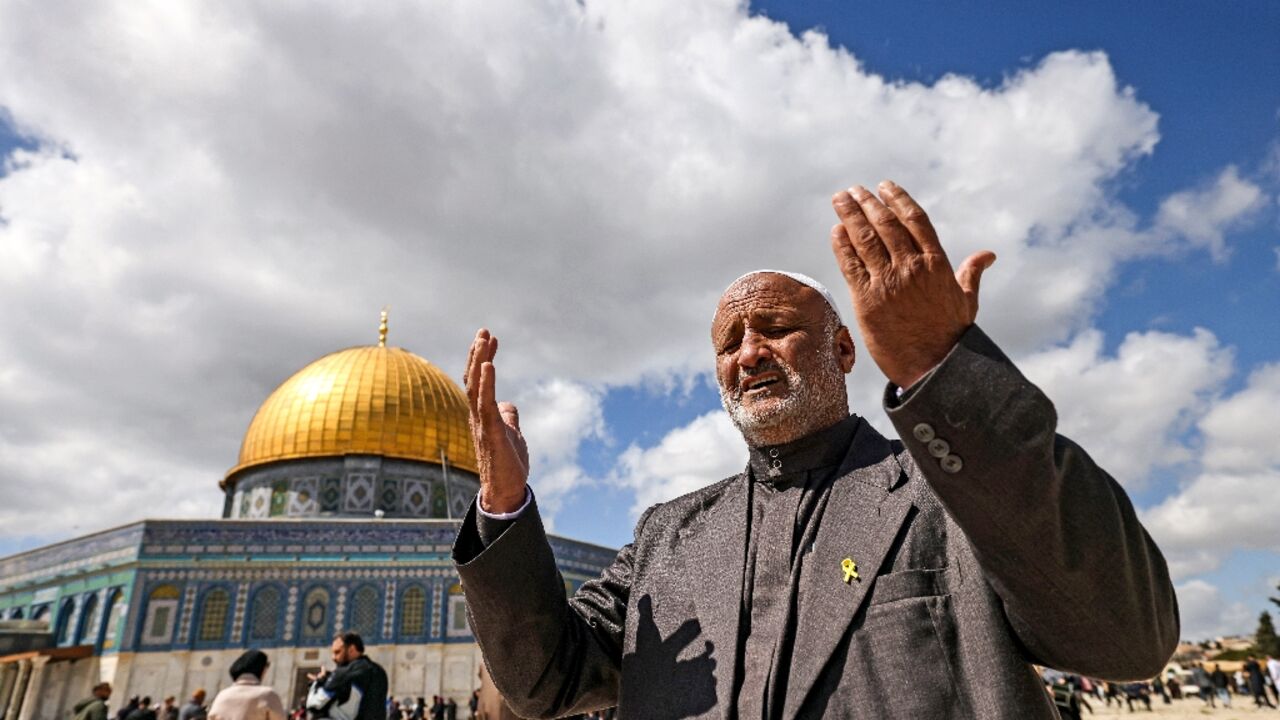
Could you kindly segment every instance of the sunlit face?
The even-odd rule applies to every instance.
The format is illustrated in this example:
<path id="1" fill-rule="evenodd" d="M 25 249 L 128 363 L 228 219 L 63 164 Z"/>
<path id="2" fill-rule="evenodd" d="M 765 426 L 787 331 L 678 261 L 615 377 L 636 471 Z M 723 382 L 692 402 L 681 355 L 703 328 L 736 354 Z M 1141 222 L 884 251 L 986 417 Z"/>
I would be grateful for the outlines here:
<path id="1" fill-rule="evenodd" d="M 350 661 L 348 648 L 342 640 L 339 638 L 334 640 L 331 646 L 331 656 L 335 665 L 343 665 Z"/>
<path id="2" fill-rule="evenodd" d="M 721 298 L 712 327 L 712 341 L 716 354 L 717 378 L 724 407 L 750 444 L 759 446 L 788 442 L 833 424 L 843 418 L 848 412 L 843 376 L 853 365 L 853 345 L 846 329 L 833 327 L 833 314 L 822 295 L 805 285 L 783 275 L 764 273 L 749 276 L 732 285 Z"/>

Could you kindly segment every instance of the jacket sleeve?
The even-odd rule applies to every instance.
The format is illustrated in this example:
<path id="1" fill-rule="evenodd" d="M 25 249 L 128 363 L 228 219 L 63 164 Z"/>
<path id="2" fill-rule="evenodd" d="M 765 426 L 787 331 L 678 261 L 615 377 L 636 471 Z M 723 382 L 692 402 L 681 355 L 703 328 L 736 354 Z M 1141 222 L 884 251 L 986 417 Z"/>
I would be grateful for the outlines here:
<path id="1" fill-rule="evenodd" d="M 621 670 L 621 659 L 632 574 L 634 544 L 625 545 L 601 576 L 584 584 L 572 598 L 568 598 L 539 515 L 535 501 L 488 545 L 481 540 L 476 525 L 477 508 L 474 500 L 454 544 L 453 557 L 463 584 L 471 628 L 478 642 L 493 682 L 511 708 L 522 717 L 556 717 L 617 705 Z M 649 513 L 645 513 L 636 528 L 638 538 Z"/>
<path id="2" fill-rule="evenodd" d="M 899 401 L 891 387 L 885 399 L 887 413 L 932 489 L 967 537 L 987 581 L 1003 603 L 1008 621 L 1033 662 L 1089 676 L 1118 680 L 1149 678 L 1162 670 L 1178 642 L 1179 622 L 1175 595 L 1164 559 L 1138 519 L 1126 492 L 1077 445 L 1056 433 L 1057 416 L 1051 401 L 1027 379 L 977 326 L 971 327 L 944 361 Z"/>

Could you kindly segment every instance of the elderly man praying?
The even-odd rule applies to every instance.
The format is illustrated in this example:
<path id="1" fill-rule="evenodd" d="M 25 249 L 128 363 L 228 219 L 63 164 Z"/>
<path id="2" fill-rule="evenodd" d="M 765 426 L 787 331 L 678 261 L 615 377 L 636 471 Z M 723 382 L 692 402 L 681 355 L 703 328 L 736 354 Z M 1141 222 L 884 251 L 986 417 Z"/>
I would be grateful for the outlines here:
<path id="1" fill-rule="evenodd" d="M 528 482 L 528 458 L 515 406 L 495 400 L 497 339 L 481 329 L 472 345 L 465 377 L 482 486 L 453 548 L 474 630 L 495 683 L 518 714 L 552 718 L 616 704 L 626 718 L 1056 718 L 1033 664 L 1114 680 L 1149 678 L 1162 670 L 1178 639 L 1177 607 L 1165 562 L 1120 486 L 1077 445 L 1056 433 L 1054 406 L 975 324 L 980 275 L 996 258 L 977 252 L 954 272 L 927 216 L 906 191 L 886 181 L 876 195 L 859 186 L 836 194 L 832 244 L 867 351 L 889 379 L 883 406 L 903 440 L 888 440 L 848 408 L 844 377 L 855 365 L 854 345 L 834 300 L 819 283 L 801 274 L 769 270 L 751 272 L 730 283 L 716 309 L 710 333 L 723 404 L 750 447 L 742 473 L 645 511 L 633 538 L 604 573 L 567 599 Z"/>

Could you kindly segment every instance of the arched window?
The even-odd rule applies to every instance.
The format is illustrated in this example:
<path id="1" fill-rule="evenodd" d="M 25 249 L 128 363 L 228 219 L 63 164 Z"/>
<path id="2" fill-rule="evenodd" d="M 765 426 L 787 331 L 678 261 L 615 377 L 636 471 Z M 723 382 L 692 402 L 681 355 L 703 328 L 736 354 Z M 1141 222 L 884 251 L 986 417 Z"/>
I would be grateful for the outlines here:
<path id="1" fill-rule="evenodd" d="M 304 598 L 303 605 L 301 634 L 303 638 L 329 640 L 329 594 L 327 590 L 317 587 L 309 591 Z"/>
<path id="2" fill-rule="evenodd" d="M 225 640 L 227 628 L 227 620 L 230 608 L 230 594 L 224 588 L 216 588 L 207 592 L 201 607 L 201 613 L 197 640 L 201 642 L 217 642 Z"/>
<path id="3" fill-rule="evenodd" d="M 176 618 L 180 592 L 176 586 L 166 584 L 158 586 L 152 590 L 148 596 L 146 619 L 144 625 L 144 631 L 141 638 L 142 644 L 168 644 L 171 640 Z"/>
<path id="4" fill-rule="evenodd" d="M 426 625 L 426 594 L 422 587 L 417 585 L 411 585 L 401 595 L 399 635 L 409 637 L 420 636 L 424 633 Z"/>
<path id="5" fill-rule="evenodd" d="M 271 585 L 260 589 L 255 596 L 251 608 L 250 641 L 265 640 L 270 640 L 276 637 L 281 615 L 280 609 L 281 599 L 279 590 Z"/>
<path id="6" fill-rule="evenodd" d="M 46 620 L 50 611 L 50 607 L 47 603 L 43 605 L 39 606 L 33 611 L 32 620 Z"/>
<path id="7" fill-rule="evenodd" d="M 448 617 L 446 634 L 450 637 L 460 637 L 469 635 L 470 631 L 466 611 L 466 606 L 463 588 L 460 583 L 456 583 L 449 588 L 447 609 Z"/>
<path id="8" fill-rule="evenodd" d="M 126 607 L 123 601 L 123 592 L 119 589 L 115 589 L 111 594 L 105 609 L 106 626 L 103 635 L 102 648 L 106 650 L 115 647 L 126 611 Z"/>
<path id="9" fill-rule="evenodd" d="M 67 598 L 61 604 L 57 617 L 55 636 L 57 644 L 62 646 L 71 645 L 75 629 L 72 620 L 75 608 L 75 603 L 73 598 Z"/>
<path id="10" fill-rule="evenodd" d="M 97 642 L 97 633 L 100 617 L 100 606 L 98 600 L 98 593 L 94 592 L 86 597 L 81 613 L 81 617 L 75 638 L 75 644 L 93 644 Z"/>
<path id="11" fill-rule="evenodd" d="M 10 612 L 10 619 L 23 619 L 23 612 L 22 608 L 13 608 Z"/>
<path id="12" fill-rule="evenodd" d="M 361 635 L 367 643 L 378 635 L 379 603 L 379 593 L 374 587 L 366 585 L 359 588 L 352 596 L 349 629 Z"/>

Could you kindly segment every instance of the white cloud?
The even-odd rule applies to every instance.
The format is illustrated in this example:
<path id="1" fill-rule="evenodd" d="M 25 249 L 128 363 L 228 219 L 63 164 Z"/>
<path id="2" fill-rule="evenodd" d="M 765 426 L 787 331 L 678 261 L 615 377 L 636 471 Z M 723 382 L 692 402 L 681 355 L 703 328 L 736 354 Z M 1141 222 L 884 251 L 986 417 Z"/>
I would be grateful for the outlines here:
<path id="1" fill-rule="evenodd" d="M 1130 489 L 1139 486 L 1153 468 L 1167 467 L 1193 459 L 1193 451 L 1180 438 L 1192 421 L 1206 410 L 1213 394 L 1232 373 L 1232 354 L 1220 347 L 1213 334 L 1200 328 L 1191 337 L 1159 332 L 1129 333 L 1111 358 L 1103 356 L 1103 335 L 1095 330 L 1083 332 L 1068 345 L 1041 352 L 1020 361 L 1018 366 L 1054 401 L 1059 417 L 1059 431 L 1082 445 L 1099 464 Z"/>
<path id="2" fill-rule="evenodd" d="M 1181 638 L 1190 641 L 1199 641 L 1226 636 L 1250 634 L 1256 628 L 1256 616 L 1241 602 L 1226 603 L 1218 587 L 1202 580 L 1190 580 L 1174 587 L 1178 598 L 1181 626 Z"/>
<path id="3" fill-rule="evenodd" d="M 672 499 L 741 472 L 747 461 L 746 445 L 737 429 L 724 411 L 713 411 L 697 418 L 687 425 L 670 431 L 653 447 L 647 448 L 631 445 L 619 457 L 612 481 L 635 491 L 636 500 L 631 512 L 636 516 L 649 506 Z"/>
<path id="4" fill-rule="evenodd" d="M 1267 204 L 1269 198 L 1257 185 L 1240 177 L 1236 166 L 1227 166 L 1210 186 L 1178 192 L 1166 198 L 1160 205 L 1156 218 L 1156 228 L 1176 233 L 1194 245 L 1206 247 L 1216 261 L 1224 261 L 1228 251 L 1224 235 L 1227 229 L 1243 221 Z"/>
<path id="5" fill-rule="evenodd" d="M 499 370 L 514 387 L 541 387 L 555 378 L 579 390 L 650 382 L 678 384 L 709 368 L 708 318 L 720 289 L 741 271 L 762 266 L 794 267 L 841 288 L 826 242 L 832 190 L 892 175 L 927 205 L 954 259 L 990 247 L 1002 258 L 984 280 L 982 323 L 1013 353 L 1034 351 L 1085 328 L 1118 263 L 1163 248 L 1107 190 L 1110 181 L 1155 147 L 1157 115 L 1119 82 L 1103 53 L 1057 52 L 992 88 L 955 75 L 931 85 L 887 82 L 815 31 L 797 36 L 737 1 L 323 5 L 49 2 L 0 4 L 0 105 L 43 149 L 11 157 L 0 188 L 0 416 L 6 445 L 41 458 L 73 438 L 98 467 L 120 469 L 114 483 L 66 468 L 64 491 L 102 510 L 102 525 L 157 513 L 114 489 L 127 482 L 145 497 L 182 498 L 217 511 L 217 480 L 230 464 L 253 411 L 277 383 L 313 359 L 344 345 L 373 342 L 378 307 L 393 305 L 391 338 L 456 375 L 475 327 L 488 324 L 504 341 Z M 568 448 L 598 432 L 599 416 L 566 389 L 549 402 L 544 433 L 536 401 L 522 417 L 532 434 L 545 438 L 547 497 L 585 482 Z M 24 495 L 11 506 L 4 532 L 65 534 L 70 526 Z M 18 462 L 4 467 L 6 488 L 43 483 L 45 470 Z M 865 354 L 855 381 L 868 399 L 879 380 Z M 1229 226 L 1236 203 L 1207 201 L 1217 224 Z M 1241 184 L 1218 181 L 1219 196 L 1237 198 Z"/>
<path id="6" fill-rule="evenodd" d="M 579 446 L 587 439 L 605 439 L 605 428 L 600 393 L 583 385 L 556 378 L 519 391 L 514 400 L 520 411 L 520 425 L 530 451 L 530 484 L 538 494 L 539 506 L 550 524 L 554 522 L 554 514 L 567 494 L 592 481 L 577 463 Z"/>
<path id="7" fill-rule="evenodd" d="M 1216 568 L 1232 549 L 1245 548 L 1267 550 L 1280 553 L 1280 525 L 1276 524 L 1274 508 L 1280 505 L 1280 455 L 1276 452 L 1274 431 L 1277 403 L 1280 399 L 1280 365 L 1272 364 L 1253 372 L 1245 388 L 1220 402 L 1198 423 L 1204 439 L 1203 470 L 1174 494 L 1142 514 L 1145 524 L 1169 557 L 1172 568 L 1180 578 Z"/>
<path id="8" fill-rule="evenodd" d="M 1258 369 L 1251 374 L 1245 390 L 1219 403 L 1199 422 L 1206 439 L 1203 461 L 1206 467 L 1217 470 L 1253 470 L 1270 467 L 1280 468 L 1280 445 L 1274 421 L 1280 404 L 1280 364 L 1271 364 Z"/>

